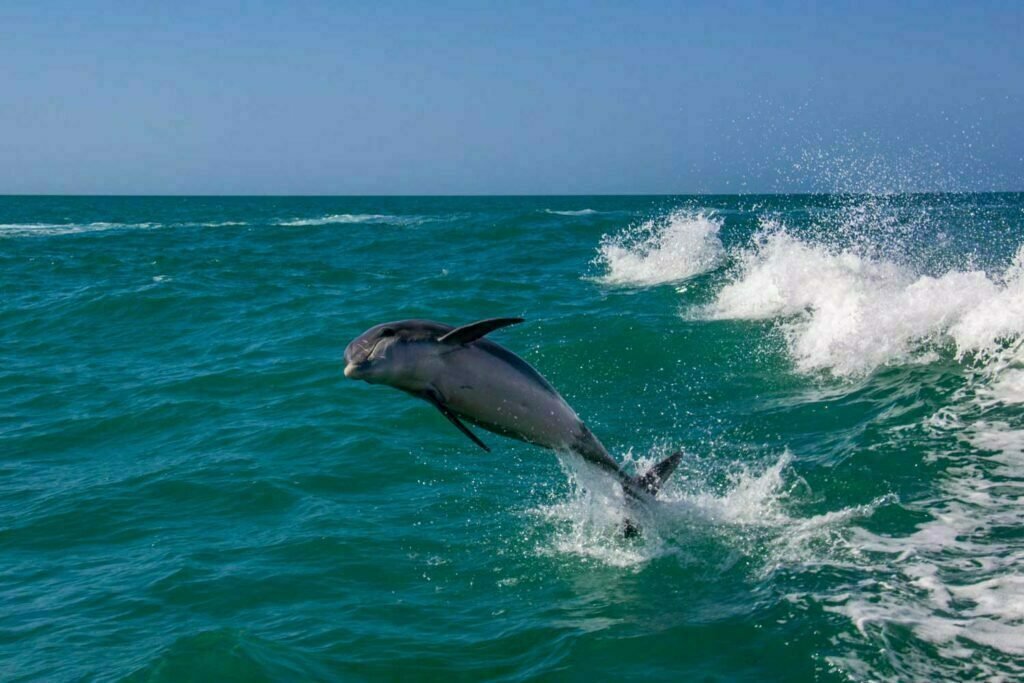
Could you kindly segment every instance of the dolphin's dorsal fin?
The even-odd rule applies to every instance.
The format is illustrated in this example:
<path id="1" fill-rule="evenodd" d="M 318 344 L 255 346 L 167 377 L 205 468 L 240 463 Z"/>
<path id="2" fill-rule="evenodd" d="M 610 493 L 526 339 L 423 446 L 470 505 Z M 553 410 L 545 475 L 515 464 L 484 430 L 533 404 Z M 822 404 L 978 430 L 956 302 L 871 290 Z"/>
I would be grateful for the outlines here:
<path id="1" fill-rule="evenodd" d="M 469 428 L 464 425 L 458 417 L 446 404 L 440 395 L 436 390 L 429 390 L 422 393 L 422 397 L 433 405 L 454 425 L 476 444 L 484 450 L 490 453 L 490 448 L 475 435 Z"/>
<path id="2" fill-rule="evenodd" d="M 438 338 L 438 342 L 450 344 L 467 344 L 483 337 L 494 330 L 523 322 L 523 318 L 515 317 L 511 318 L 495 318 L 483 320 L 455 328 Z"/>

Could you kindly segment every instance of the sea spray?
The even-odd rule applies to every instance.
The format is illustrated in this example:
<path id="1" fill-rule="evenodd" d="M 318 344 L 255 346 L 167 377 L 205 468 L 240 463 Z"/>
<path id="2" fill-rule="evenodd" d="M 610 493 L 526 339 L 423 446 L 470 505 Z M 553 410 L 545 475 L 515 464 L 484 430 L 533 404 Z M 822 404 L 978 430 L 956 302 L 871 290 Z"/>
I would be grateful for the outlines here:
<path id="1" fill-rule="evenodd" d="M 704 563 L 709 557 L 696 558 L 690 551 L 700 546 L 721 560 L 745 558 L 756 575 L 767 574 L 781 566 L 829 560 L 828 550 L 821 547 L 824 541 L 836 535 L 848 536 L 851 523 L 872 515 L 881 506 L 895 502 L 892 496 L 883 496 L 867 504 L 838 509 L 816 515 L 803 515 L 794 510 L 813 493 L 793 467 L 793 455 L 787 450 L 772 461 L 762 464 L 731 463 L 724 477 L 712 463 L 691 457 L 653 502 L 641 507 L 628 506 L 617 483 L 571 454 L 559 455 L 559 462 L 569 481 L 569 494 L 532 510 L 533 514 L 554 529 L 551 536 L 544 535 L 536 548 L 540 554 L 577 556 L 612 567 L 637 567 L 670 555 L 683 564 Z M 645 457 L 628 452 L 622 461 L 627 468 L 642 471 L 665 455 L 661 448 Z M 638 538 L 626 538 L 621 531 L 627 515 L 644 530 Z"/>
<path id="2" fill-rule="evenodd" d="M 738 266 L 732 279 L 719 291 L 713 303 L 704 310 L 711 319 L 779 319 L 797 369 L 805 372 L 825 370 L 839 376 L 863 375 L 887 364 L 910 362 L 932 347 L 951 344 L 959 356 L 991 350 L 1003 340 L 1024 334 L 1024 284 L 1020 276 L 1021 251 L 1006 272 L 992 276 L 982 271 L 950 270 L 938 276 L 922 275 L 900 263 L 867 257 L 851 249 L 839 249 L 800 238 L 775 222 L 765 224 L 749 249 L 737 255 Z"/>
<path id="3" fill-rule="evenodd" d="M 721 219 L 702 213 L 679 210 L 660 217 L 647 220 L 622 232 L 602 237 L 595 264 L 606 270 L 600 281 L 612 285 L 650 286 L 681 281 L 699 275 L 717 267 L 724 257 L 724 250 L 718 234 L 722 224 Z"/>

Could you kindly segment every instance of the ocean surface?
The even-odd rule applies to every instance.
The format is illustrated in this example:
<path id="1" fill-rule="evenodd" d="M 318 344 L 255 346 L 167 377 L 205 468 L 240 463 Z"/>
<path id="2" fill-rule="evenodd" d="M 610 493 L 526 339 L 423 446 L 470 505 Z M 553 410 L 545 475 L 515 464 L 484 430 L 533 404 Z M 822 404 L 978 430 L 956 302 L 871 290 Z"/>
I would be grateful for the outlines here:
<path id="1" fill-rule="evenodd" d="M 0 679 L 5 681 L 660 680 L 735 681 L 1022 680 L 1024 656 L 1024 195 L 1020 194 L 465 198 L 186 198 L 0 197 Z M 681 448 L 686 456 L 636 540 L 621 537 L 622 493 L 573 459 L 481 431 L 492 452 L 481 452 L 430 406 L 391 389 L 344 379 L 342 355 L 346 343 L 375 323 L 416 316 L 456 324 L 494 316 L 523 316 L 527 322 L 492 335 L 544 373 L 615 456 L 634 470 Z"/>

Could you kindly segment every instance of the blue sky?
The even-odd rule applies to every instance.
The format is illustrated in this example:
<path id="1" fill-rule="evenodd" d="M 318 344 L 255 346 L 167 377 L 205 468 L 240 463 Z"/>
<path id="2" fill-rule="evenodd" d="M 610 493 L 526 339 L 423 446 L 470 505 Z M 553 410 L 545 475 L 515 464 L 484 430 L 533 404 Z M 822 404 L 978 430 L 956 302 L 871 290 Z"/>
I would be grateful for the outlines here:
<path id="1" fill-rule="evenodd" d="M 499 194 L 761 192 L 864 189 L 1024 189 L 1024 3 L 726 3 L 596 2 L 536 3 L 359 2 L 138 3 L 0 2 L 0 193 L 217 194 Z"/>

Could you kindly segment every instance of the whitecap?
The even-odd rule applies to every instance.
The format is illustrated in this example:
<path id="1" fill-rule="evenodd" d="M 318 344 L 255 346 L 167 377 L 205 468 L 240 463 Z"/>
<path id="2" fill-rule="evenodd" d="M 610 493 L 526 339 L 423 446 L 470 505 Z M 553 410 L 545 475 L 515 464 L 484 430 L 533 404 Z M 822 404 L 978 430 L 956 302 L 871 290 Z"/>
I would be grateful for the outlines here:
<path id="1" fill-rule="evenodd" d="M 300 218 L 279 221 L 277 225 L 290 227 L 319 226 L 337 224 L 380 223 L 407 224 L 419 221 L 419 216 L 400 216 L 376 214 L 330 214 L 311 218 Z"/>
<path id="2" fill-rule="evenodd" d="M 752 248 L 738 256 L 738 271 L 703 314 L 712 319 L 779 319 L 797 369 L 806 372 L 823 370 L 839 376 L 865 375 L 883 365 L 911 362 L 934 344 L 953 343 L 959 356 L 990 353 L 1001 347 L 1002 342 L 1024 335 L 1024 247 L 1018 253 L 1008 271 L 994 277 L 982 271 L 950 270 L 937 277 L 919 274 L 909 268 L 893 262 L 802 240 L 777 225 L 768 223 L 756 239 Z"/>
<path id="3" fill-rule="evenodd" d="M 93 222 L 84 224 L 21 223 L 12 223 L 0 224 L 0 237 L 54 236 L 87 233 L 124 229 L 151 229 L 163 227 L 162 224 L 149 222 L 136 223 Z"/>
<path id="4" fill-rule="evenodd" d="M 559 210 L 545 209 L 545 212 L 549 214 L 571 217 L 598 215 L 601 212 L 587 208 L 580 210 Z"/>
<path id="5" fill-rule="evenodd" d="M 607 273 L 599 279 L 606 284 L 632 286 L 650 286 L 681 281 L 712 270 L 722 262 L 725 252 L 718 235 L 722 221 L 706 214 L 679 210 L 659 218 L 650 220 L 616 235 L 607 235 L 602 239 L 595 263 L 605 269 Z"/>

